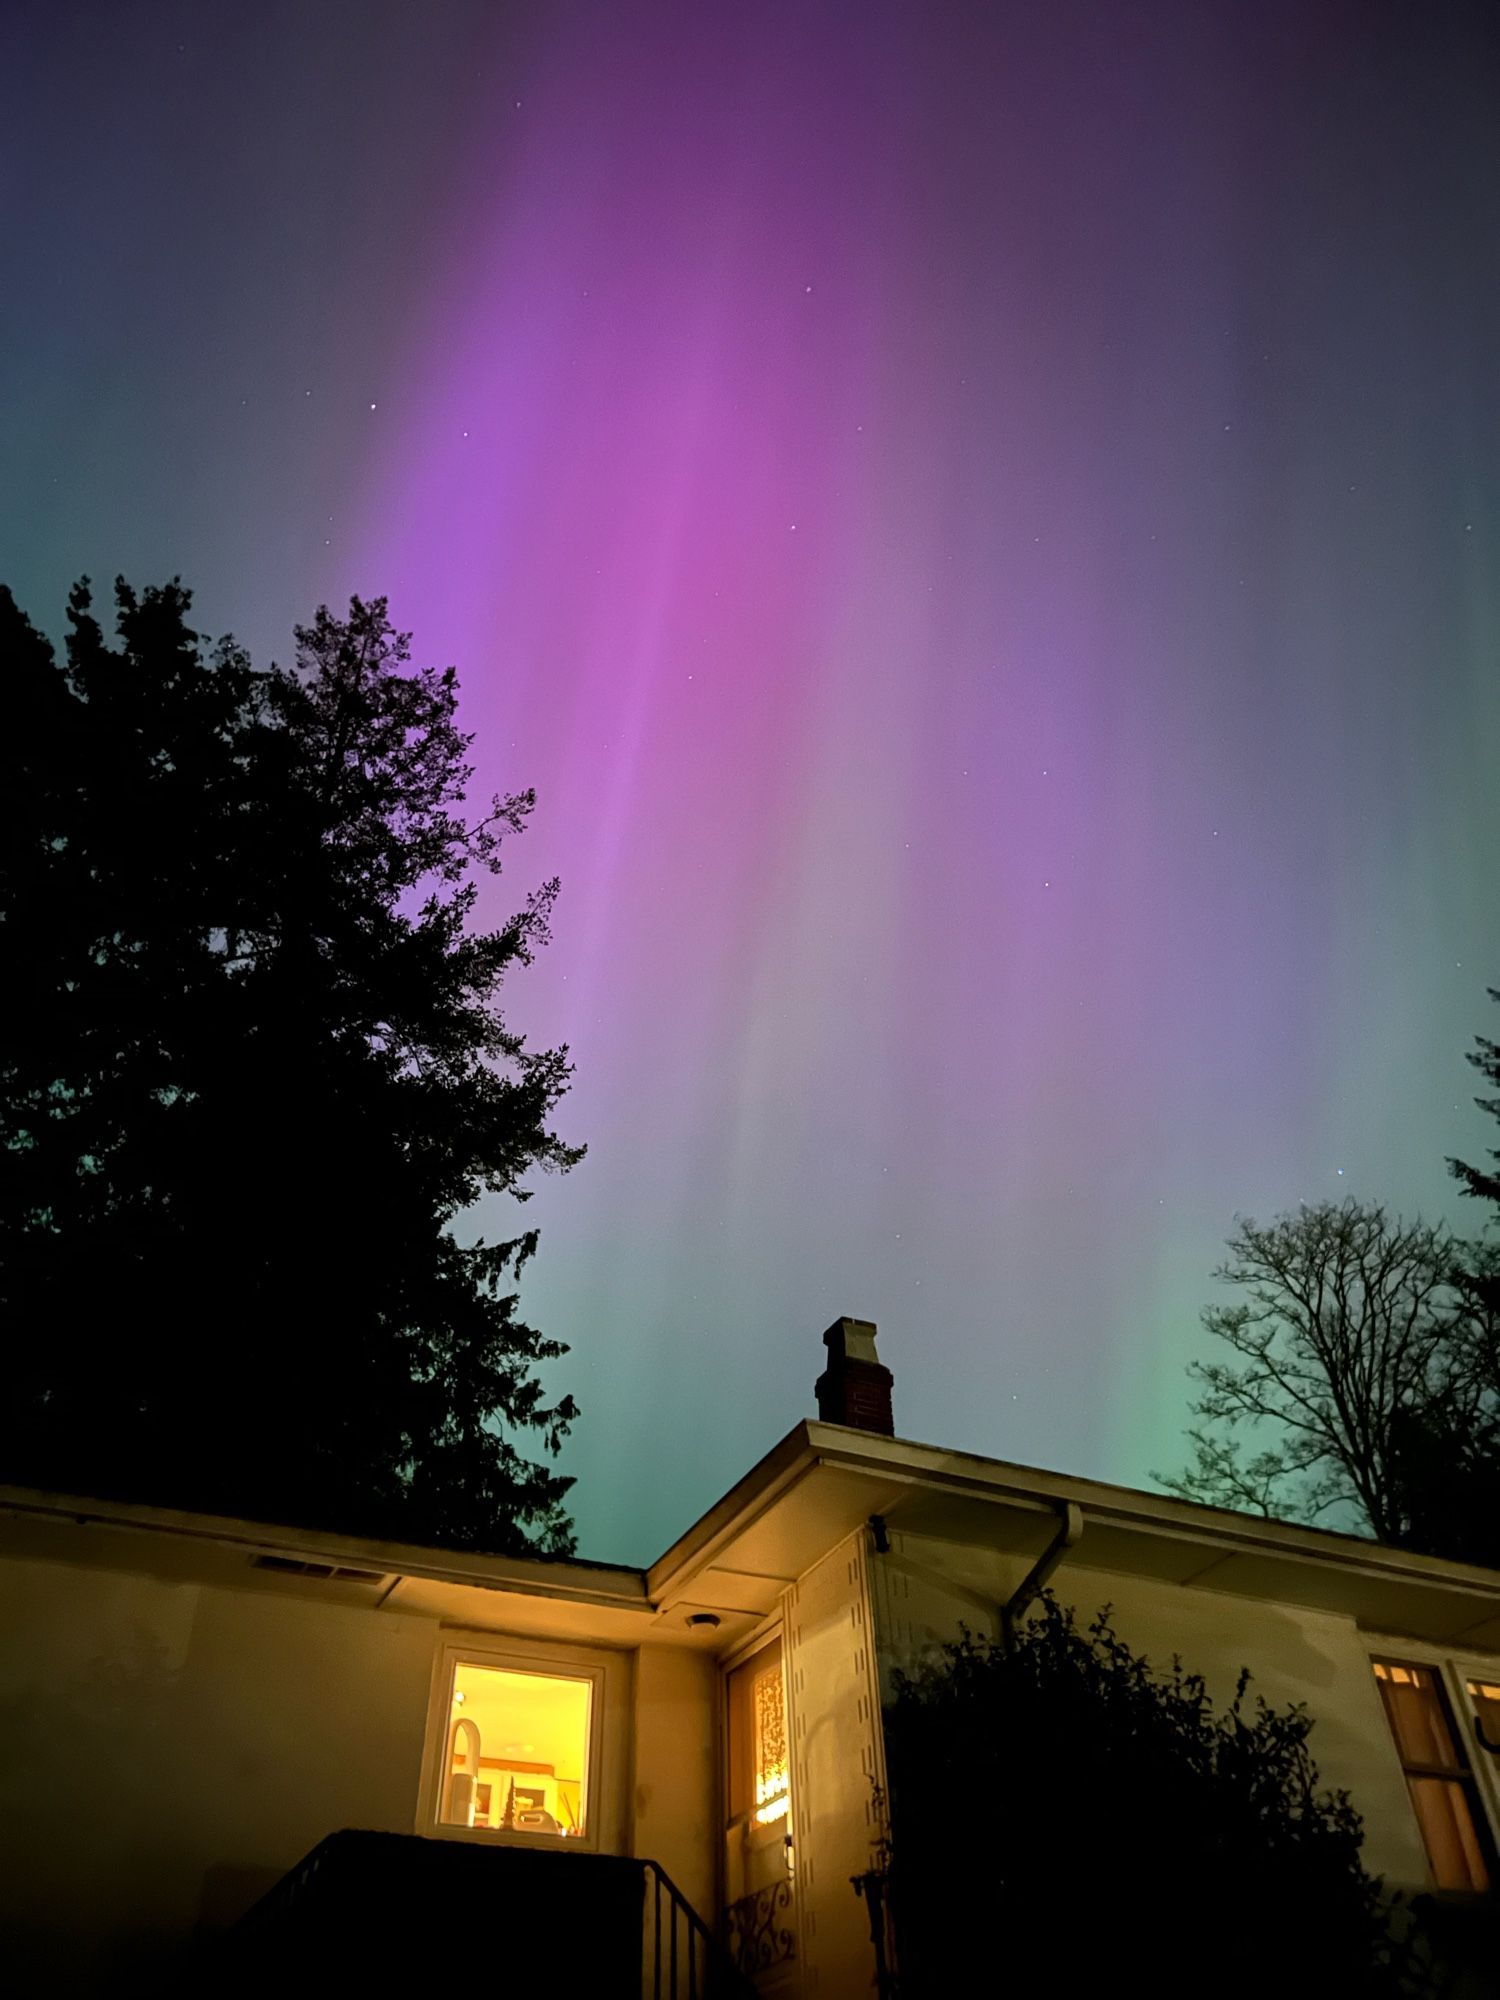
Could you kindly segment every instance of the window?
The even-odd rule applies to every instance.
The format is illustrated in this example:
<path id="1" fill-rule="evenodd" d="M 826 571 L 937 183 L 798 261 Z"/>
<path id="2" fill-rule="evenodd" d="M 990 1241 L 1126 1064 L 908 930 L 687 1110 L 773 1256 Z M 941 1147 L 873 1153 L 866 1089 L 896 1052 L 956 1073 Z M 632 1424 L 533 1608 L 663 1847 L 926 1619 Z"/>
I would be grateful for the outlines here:
<path id="1" fill-rule="evenodd" d="M 1500 1746 L 1500 1684 L 1486 1681 L 1470 1679 L 1466 1684 L 1481 1738 L 1493 1755 Z"/>
<path id="2" fill-rule="evenodd" d="M 1474 1894 L 1487 1891 L 1493 1878 L 1493 1853 L 1484 1814 L 1461 1740 L 1453 1724 L 1439 1669 L 1429 1665 L 1376 1659 L 1373 1668 L 1420 1827 L 1435 1887 L 1442 1891 Z"/>
<path id="3" fill-rule="evenodd" d="M 762 1828 L 788 1816 L 790 1796 L 784 1686 L 779 1644 L 732 1672 L 728 1683 L 729 1711 L 731 1813 Z"/>
<path id="4" fill-rule="evenodd" d="M 725 1905 L 732 1952 L 741 1963 L 765 1971 L 794 1952 L 792 1812 L 786 1684 L 779 1636 L 730 1670 L 726 1676 Z"/>
<path id="5" fill-rule="evenodd" d="M 587 1671 L 542 1671 L 452 1655 L 450 1661 L 445 1745 L 440 1770 L 436 1815 L 439 1825 L 544 1839 L 586 1840 L 592 1807 L 590 1753 L 598 1694 L 598 1674 Z"/>

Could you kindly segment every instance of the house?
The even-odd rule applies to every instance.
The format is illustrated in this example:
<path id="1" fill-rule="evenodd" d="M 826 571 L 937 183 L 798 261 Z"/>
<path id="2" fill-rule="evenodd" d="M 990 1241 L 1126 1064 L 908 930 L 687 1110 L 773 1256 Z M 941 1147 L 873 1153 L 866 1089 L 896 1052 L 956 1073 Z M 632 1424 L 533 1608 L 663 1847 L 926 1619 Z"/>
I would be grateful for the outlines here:
<path id="1" fill-rule="evenodd" d="M 476 1991 L 634 1992 L 641 1955 L 648 1994 L 710 1991 L 716 1937 L 764 1995 L 836 2000 L 877 1990 L 871 1912 L 852 1884 L 870 1868 L 883 1776 L 882 1704 L 894 1670 L 964 1626 L 996 1633 L 1042 1578 L 1085 1611 L 1111 1601 L 1122 1636 L 1156 1658 L 1178 1652 L 1223 1695 L 1243 1663 L 1269 1700 L 1307 1702 L 1323 1781 L 1348 1788 L 1366 1821 L 1368 1864 L 1395 1884 L 1480 1895 L 1490 1884 L 1500 1819 L 1500 1574 L 896 1438 L 873 1325 L 845 1318 L 829 1329 L 816 1421 L 801 1422 L 647 1570 L 454 1553 L 27 1490 L 0 1490 L 0 1957 L 13 1993 L 166 1991 L 174 1966 L 225 1964 L 256 1947 L 262 1987 L 299 1922 L 344 1970 L 418 1951 L 427 1973 Z"/>

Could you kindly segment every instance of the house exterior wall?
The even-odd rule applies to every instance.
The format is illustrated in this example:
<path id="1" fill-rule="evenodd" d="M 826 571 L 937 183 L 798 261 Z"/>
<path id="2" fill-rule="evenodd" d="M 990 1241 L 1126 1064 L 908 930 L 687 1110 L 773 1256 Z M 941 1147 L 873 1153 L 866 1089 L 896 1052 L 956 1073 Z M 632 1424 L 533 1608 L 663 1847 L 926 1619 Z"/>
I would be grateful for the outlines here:
<path id="1" fill-rule="evenodd" d="M 717 1855 L 720 1842 L 718 1692 L 717 1663 L 707 1654 L 664 1648 L 643 1648 L 636 1654 L 636 1673 L 632 1852 L 655 1859 L 706 1922 L 714 1923 L 718 1913 Z"/>
<path id="2" fill-rule="evenodd" d="M 153 1968 L 193 1938 L 227 1927 L 325 1836 L 346 1826 L 393 1832 L 431 1831 L 422 1813 L 424 1762 L 441 1730 L 430 1720 L 442 1647 L 456 1639 L 522 1659 L 559 1648 L 522 1638 L 454 1632 L 434 1618 L 299 1598 L 293 1590 L 243 1590 L 60 1562 L 0 1559 L 0 1953 L 13 1991 L 154 1990 Z M 713 1662 L 668 1648 L 594 1653 L 604 1664 L 604 1713 L 595 1808 L 601 1850 L 654 1856 L 706 1917 L 713 1916 L 716 1745 Z"/>
<path id="3" fill-rule="evenodd" d="M 1134 1649 L 1164 1667 L 1178 1653 L 1189 1671 L 1201 1673 L 1218 1706 L 1231 1699 L 1241 1666 L 1252 1670 L 1252 1691 L 1274 1705 L 1303 1702 L 1316 1722 L 1309 1744 L 1326 1788 L 1347 1789 L 1364 1820 L 1366 1865 L 1396 1888 L 1417 1889 L 1428 1885 L 1424 1849 L 1370 1667 L 1371 1654 L 1437 1659 L 1435 1650 L 1366 1634 L 1350 1618 L 1087 1568 L 1087 1535 L 1051 1580 L 1053 1592 L 1085 1621 L 1107 1603 L 1120 1636 Z M 1026 1573 L 1027 1562 L 981 1548 L 891 1532 L 889 1554 L 868 1556 L 872 1614 L 883 1699 L 889 1699 L 894 1669 L 910 1668 L 964 1627 L 996 1637 L 999 1605 Z M 1478 1773 L 1493 1813 L 1497 1803 L 1492 1772 Z"/>
<path id="4" fill-rule="evenodd" d="M 360 1611 L 55 1564 L 9 1562 L 0 1574 L 5 1616 L 0 1622 L 0 1921 L 17 1990 L 33 1990 L 18 1968 L 30 1962 L 49 1990 L 87 1990 L 107 1972 L 142 1977 L 163 1949 L 233 1919 L 326 1834 L 346 1825 L 411 1830 L 430 1687 L 431 1630 Z"/>
<path id="5" fill-rule="evenodd" d="M 853 1891 L 850 1878 L 870 1868 L 877 1827 L 874 1792 L 885 1783 L 866 1555 L 862 1533 L 848 1538 L 804 1575 L 787 1594 L 784 1605 L 784 1634 L 791 1734 L 794 1883 L 803 2000 L 850 2000 L 874 1989 L 874 1967 L 865 1908 Z"/>

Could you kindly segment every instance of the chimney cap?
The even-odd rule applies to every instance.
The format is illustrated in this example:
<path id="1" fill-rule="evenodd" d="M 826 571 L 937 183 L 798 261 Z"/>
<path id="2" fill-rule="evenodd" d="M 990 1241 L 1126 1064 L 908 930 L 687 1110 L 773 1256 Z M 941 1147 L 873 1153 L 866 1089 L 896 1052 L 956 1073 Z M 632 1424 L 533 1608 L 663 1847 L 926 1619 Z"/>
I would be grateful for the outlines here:
<path id="1" fill-rule="evenodd" d="M 876 1348 L 877 1323 L 848 1316 L 841 1316 L 824 1332 L 823 1341 L 829 1351 L 831 1361 L 853 1360 L 879 1364 L 879 1358 Z"/>

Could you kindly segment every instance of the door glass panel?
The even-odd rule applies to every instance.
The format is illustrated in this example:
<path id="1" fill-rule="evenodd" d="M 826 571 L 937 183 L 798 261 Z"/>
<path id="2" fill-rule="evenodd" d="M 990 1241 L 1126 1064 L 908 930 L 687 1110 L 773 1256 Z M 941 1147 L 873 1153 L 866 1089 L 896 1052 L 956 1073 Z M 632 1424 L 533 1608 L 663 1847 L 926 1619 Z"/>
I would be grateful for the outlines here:
<path id="1" fill-rule="evenodd" d="M 726 1684 L 728 1818 L 725 1833 L 726 1916 L 729 1948 L 740 1968 L 768 1995 L 794 1973 L 795 1919 L 793 1904 L 793 1813 L 785 1683 L 780 1644 L 775 1642 L 729 1673 Z"/>

